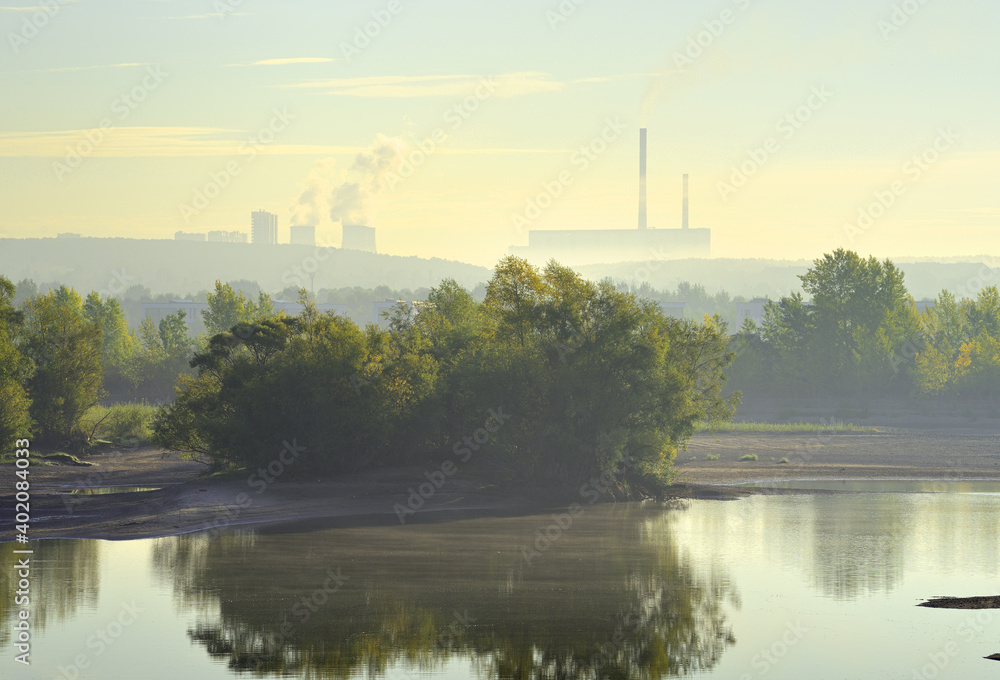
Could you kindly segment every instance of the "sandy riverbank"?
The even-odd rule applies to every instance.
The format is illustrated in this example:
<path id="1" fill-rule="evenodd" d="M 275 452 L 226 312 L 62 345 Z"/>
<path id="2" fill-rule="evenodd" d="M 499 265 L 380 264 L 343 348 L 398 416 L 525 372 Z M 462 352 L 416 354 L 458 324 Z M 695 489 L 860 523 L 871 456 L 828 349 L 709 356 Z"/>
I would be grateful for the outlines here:
<path id="1" fill-rule="evenodd" d="M 400 468 L 331 479 L 280 478 L 262 489 L 260 484 L 251 485 L 249 474 L 202 479 L 203 466 L 154 449 L 97 454 L 85 460 L 92 466 L 59 465 L 35 466 L 31 472 L 32 539 L 65 537 L 113 539 L 147 538 L 238 525 L 325 523 L 331 525 L 397 524 L 400 520 L 399 508 L 407 505 L 411 490 L 426 481 L 423 468 Z M 732 499 L 755 493 L 785 493 L 789 491 L 735 488 L 731 485 L 760 480 L 806 479 L 1000 479 L 1000 429 L 912 428 L 885 433 L 748 433 L 698 434 L 678 457 L 676 497 Z M 516 487 L 485 486 L 472 480 L 453 478 L 431 496 L 416 513 L 403 516 L 406 522 L 445 520 L 471 516 L 528 514 L 566 506 L 559 502 L 544 502 Z M 0 514 L 13 518 L 13 465 L 0 466 Z M 71 495 L 72 487 L 159 487 L 156 491 L 95 495 Z M 4 521 L 0 541 L 13 540 L 12 524 Z M 738 459 L 749 452 L 758 455 L 758 461 L 742 462 Z"/>

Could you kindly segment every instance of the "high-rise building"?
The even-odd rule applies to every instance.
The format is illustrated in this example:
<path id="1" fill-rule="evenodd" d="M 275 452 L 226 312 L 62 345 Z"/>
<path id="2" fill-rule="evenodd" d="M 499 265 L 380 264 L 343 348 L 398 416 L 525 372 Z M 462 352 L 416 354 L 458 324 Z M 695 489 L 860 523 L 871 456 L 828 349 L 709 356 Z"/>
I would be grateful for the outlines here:
<path id="1" fill-rule="evenodd" d="M 251 240 L 252 244 L 273 245 L 277 243 L 277 215 L 261 210 L 252 212 L 251 229 Z"/>
<path id="2" fill-rule="evenodd" d="M 370 227 L 362 225 L 356 225 L 342 224 L 342 248 L 347 249 L 373 253 L 377 252 L 376 248 L 375 231 L 374 227 Z"/>
<path id="3" fill-rule="evenodd" d="M 316 226 L 291 226 L 289 244 L 314 246 L 316 242 L 316 238 L 315 234 L 316 230 Z"/>

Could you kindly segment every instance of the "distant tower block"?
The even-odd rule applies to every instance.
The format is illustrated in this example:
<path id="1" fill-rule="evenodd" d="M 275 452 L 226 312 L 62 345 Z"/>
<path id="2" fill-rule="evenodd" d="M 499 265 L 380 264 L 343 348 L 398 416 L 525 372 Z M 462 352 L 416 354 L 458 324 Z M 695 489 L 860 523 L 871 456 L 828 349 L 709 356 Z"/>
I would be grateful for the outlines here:
<path id="1" fill-rule="evenodd" d="M 277 215 L 261 210 L 252 212 L 251 227 L 251 242 L 256 245 L 273 245 L 277 243 Z"/>
<path id="2" fill-rule="evenodd" d="M 647 128 L 640 128 L 639 133 L 639 207 L 638 226 L 639 230 L 647 230 L 647 210 L 646 187 L 646 152 Z"/>
<path id="3" fill-rule="evenodd" d="M 689 229 L 689 174 L 683 174 L 683 187 L 682 222 L 682 229 Z"/>

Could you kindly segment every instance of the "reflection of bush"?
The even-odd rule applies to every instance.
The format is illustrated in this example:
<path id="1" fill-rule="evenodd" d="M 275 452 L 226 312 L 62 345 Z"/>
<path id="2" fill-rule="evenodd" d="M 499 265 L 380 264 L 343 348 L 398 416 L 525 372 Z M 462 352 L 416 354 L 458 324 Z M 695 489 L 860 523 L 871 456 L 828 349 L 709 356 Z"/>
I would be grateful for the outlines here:
<path id="1" fill-rule="evenodd" d="M 482 533 L 485 524 L 420 525 L 398 529 L 361 529 L 294 535 L 261 535 L 251 542 L 228 536 L 212 542 L 184 536 L 164 543 L 154 559 L 176 572 L 175 586 L 182 601 L 201 610 L 204 618 L 189 634 L 213 655 L 227 660 L 232 669 L 338 679 L 360 670 L 382 672 L 396 662 L 430 670 L 455 657 L 473 659 L 484 677 L 570 677 L 663 678 L 712 668 L 734 639 L 726 619 L 726 602 L 735 598 L 728 580 L 702 577 L 678 556 L 667 531 L 640 534 L 638 526 L 652 511 L 634 508 L 594 508 L 548 552 L 527 567 L 515 545 L 532 533 L 540 519 L 490 520 L 490 533 Z M 305 616 L 301 601 L 316 589 L 327 569 L 341 569 L 350 580 L 324 605 Z"/>

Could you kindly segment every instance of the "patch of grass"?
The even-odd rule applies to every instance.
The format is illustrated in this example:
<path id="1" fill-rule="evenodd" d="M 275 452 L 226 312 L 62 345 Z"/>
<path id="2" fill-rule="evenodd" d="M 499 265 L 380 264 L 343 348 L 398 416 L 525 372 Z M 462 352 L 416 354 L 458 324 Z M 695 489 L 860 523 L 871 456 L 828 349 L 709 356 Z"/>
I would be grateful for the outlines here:
<path id="1" fill-rule="evenodd" d="M 886 432 L 887 430 L 869 426 L 864 426 L 842 421 L 835 421 L 823 423 L 796 422 L 786 423 L 756 422 L 752 421 L 740 422 L 711 422 L 701 421 L 696 424 L 696 432 L 727 433 L 758 432 L 785 432 L 789 433 L 800 432 L 804 433 L 827 432 Z"/>
<path id="2" fill-rule="evenodd" d="M 108 441 L 120 446 L 133 446 L 147 443 L 152 435 L 151 426 L 157 407 L 146 404 L 132 403 L 120 403 L 108 407 L 98 406 L 90 410 L 84 418 L 82 426 L 85 433 L 93 439 Z"/>
<path id="3" fill-rule="evenodd" d="M 787 457 L 783 457 L 782 459 L 777 462 L 780 464 L 787 464 L 789 463 L 789 459 Z"/>
<path id="4" fill-rule="evenodd" d="M 706 456 L 706 460 L 718 460 L 720 459 L 720 455 L 718 454 L 707 454 Z"/>
<path id="5" fill-rule="evenodd" d="M 757 461 L 759 457 L 755 454 L 747 454 L 738 459 L 741 461 Z"/>

